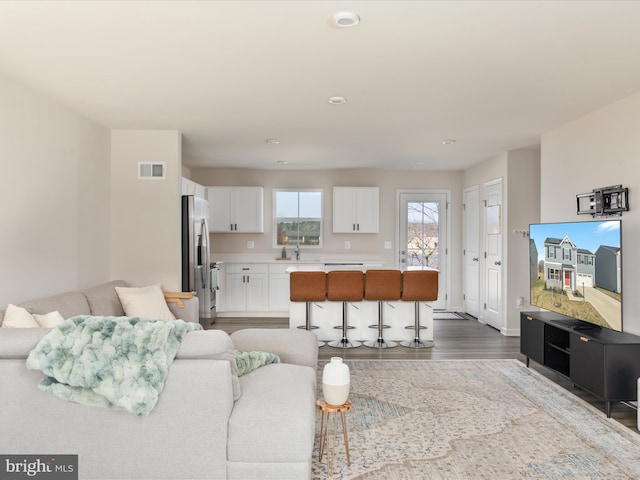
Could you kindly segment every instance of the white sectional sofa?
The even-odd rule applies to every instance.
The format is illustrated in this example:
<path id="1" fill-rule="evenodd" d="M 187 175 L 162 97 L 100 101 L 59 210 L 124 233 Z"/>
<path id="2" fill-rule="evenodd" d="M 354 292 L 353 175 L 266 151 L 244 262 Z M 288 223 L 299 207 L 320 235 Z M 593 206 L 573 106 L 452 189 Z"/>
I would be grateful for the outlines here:
<path id="1" fill-rule="evenodd" d="M 6 454 L 78 454 L 80 479 L 302 479 L 311 477 L 311 460 L 315 431 L 315 411 L 317 344 L 314 333 L 296 329 L 249 329 L 236 332 L 230 336 L 219 330 L 194 331 L 187 334 L 170 369 L 164 389 L 154 410 L 147 416 L 136 416 L 129 413 L 70 403 L 39 390 L 37 386 L 43 374 L 26 368 L 26 357 L 48 330 L 41 328 L 0 328 L 0 424 L 4 433 L 0 436 L 0 451 Z M 106 315 L 121 315 L 122 309 L 112 288 L 126 282 L 113 282 L 81 292 L 72 292 L 21 304 L 31 312 L 46 313 L 56 309 L 66 318 L 79 314 Z M 280 356 L 281 363 L 266 365 L 239 378 L 235 377 L 234 350 L 272 352 Z M 194 322 L 194 316 L 183 315 L 188 311 L 199 312 L 192 298 L 176 316 Z M 240 396 L 234 401 L 234 382 L 240 385 Z"/>

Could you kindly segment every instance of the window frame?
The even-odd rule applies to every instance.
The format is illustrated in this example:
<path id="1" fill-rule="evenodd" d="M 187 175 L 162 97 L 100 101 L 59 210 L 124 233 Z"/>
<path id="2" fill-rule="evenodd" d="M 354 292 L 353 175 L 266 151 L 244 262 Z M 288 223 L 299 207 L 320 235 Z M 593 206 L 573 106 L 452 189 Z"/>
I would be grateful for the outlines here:
<path id="1" fill-rule="evenodd" d="M 309 245 L 299 244 L 299 248 L 310 248 L 315 249 L 323 247 L 323 234 L 324 212 L 323 204 L 324 202 L 324 192 L 322 188 L 273 188 L 272 196 L 273 212 L 272 219 L 273 217 L 273 237 L 272 242 L 274 248 L 281 249 L 282 247 L 289 248 L 296 247 L 292 244 L 284 245 L 278 243 L 278 222 L 282 219 L 289 219 L 300 222 L 307 221 L 315 221 L 319 220 L 319 224 L 320 230 L 318 236 L 318 245 Z M 281 192 L 298 193 L 312 192 L 320 194 L 320 217 L 279 217 L 277 214 L 277 194 Z M 299 212 L 299 196 L 298 198 L 298 214 Z"/>

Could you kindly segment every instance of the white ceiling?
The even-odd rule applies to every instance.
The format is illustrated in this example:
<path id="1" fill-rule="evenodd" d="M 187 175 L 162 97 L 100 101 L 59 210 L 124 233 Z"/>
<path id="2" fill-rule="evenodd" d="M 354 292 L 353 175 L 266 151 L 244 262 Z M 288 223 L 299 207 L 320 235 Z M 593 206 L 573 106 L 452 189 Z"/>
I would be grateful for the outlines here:
<path id="1" fill-rule="evenodd" d="M 338 1 L 119 1 L 0 1 L 0 71 L 107 127 L 130 129 L 177 129 L 183 133 L 184 164 L 193 167 L 285 168 L 290 169 L 329 168 L 462 169 L 505 150 L 536 146 L 542 133 L 640 90 L 640 1 Z M 335 12 L 354 11 L 362 18 L 357 28 L 334 28 L 328 20 Z M 345 106 L 329 105 L 330 96 L 346 96 Z M 278 138 L 279 145 L 266 145 L 266 138 Z M 441 144 L 447 137 L 458 140 L 454 145 Z M 276 164 L 277 160 L 290 162 L 285 167 Z"/>

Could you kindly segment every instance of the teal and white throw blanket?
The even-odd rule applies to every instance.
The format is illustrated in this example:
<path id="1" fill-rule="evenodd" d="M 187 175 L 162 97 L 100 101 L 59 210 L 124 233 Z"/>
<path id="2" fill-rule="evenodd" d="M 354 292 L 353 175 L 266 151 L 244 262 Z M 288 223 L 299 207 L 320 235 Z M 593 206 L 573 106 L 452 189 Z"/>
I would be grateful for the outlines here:
<path id="1" fill-rule="evenodd" d="M 280 363 L 280 358 L 275 354 L 267 352 L 258 351 L 244 352 L 236 350 L 234 353 L 238 376 L 244 375 L 262 366 L 274 363 Z"/>
<path id="2" fill-rule="evenodd" d="M 189 331 L 202 329 L 199 324 L 180 320 L 164 321 L 133 317 L 100 317 L 83 315 L 71 318 L 54 328 L 44 336 L 27 358 L 27 368 L 43 371 L 48 376 L 40 382 L 39 388 L 61 398 L 83 404 L 124 410 L 140 415 L 148 415 L 156 404 L 172 362 L 184 337 Z"/>

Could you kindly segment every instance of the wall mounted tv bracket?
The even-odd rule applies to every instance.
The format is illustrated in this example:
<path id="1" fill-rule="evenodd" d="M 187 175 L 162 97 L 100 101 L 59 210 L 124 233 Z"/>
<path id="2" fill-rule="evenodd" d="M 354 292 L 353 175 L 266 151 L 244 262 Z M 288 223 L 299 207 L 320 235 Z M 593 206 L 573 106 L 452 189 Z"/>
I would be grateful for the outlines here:
<path id="1" fill-rule="evenodd" d="M 621 216 L 623 211 L 629 211 L 629 201 L 628 188 L 623 188 L 622 185 L 617 185 L 594 189 L 591 193 L 576 194 L 577 204 L 577 214 L 590 214 L 594 217 Z"/>

